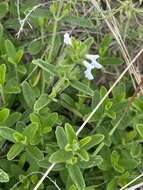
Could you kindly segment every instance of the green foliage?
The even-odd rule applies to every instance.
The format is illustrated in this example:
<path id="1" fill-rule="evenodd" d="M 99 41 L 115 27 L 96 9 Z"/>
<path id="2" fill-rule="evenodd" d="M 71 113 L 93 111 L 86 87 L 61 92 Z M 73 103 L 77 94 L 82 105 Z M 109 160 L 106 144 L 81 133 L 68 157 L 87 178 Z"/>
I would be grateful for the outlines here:
<path id="1" fill-rule="evenodd" d="M 0 183 L 5 183 L 9 182 L 9 177 L 7 173 L 1 169 L 0 170 Z"/>
<path id="2" fill-rule="evenodd" d="M 43 181 L 38 190 L 50 189 L 55 190 L 55 180 L 59 189 L 72 190 L 90 190 L 99 189 L 116 190 L 129 183 L 132 178 L 138 176 L 143 166 L 143 148 L 142 144 L 143 140 L 143 95 L 137 92 L 133 87 L 134 75 L 132 78 L 127 74 L 104 100 L 90 119 L 88 117 L 93 110 L 105 96 L 111 86 L 123 71 L 126 66 L 119 47 L 109 30 L 105 26 L 100 14 L 92 8 L 90 1 L 49 1 L 44 4 L 37 5 L 42 1 L 26 0 L 17 5 L 18 1 L 12 0 L 0 1 L 0 119 L 0 189 L 6 190 L 8 189 L 17 190 L 34 189 L 44 172 L 53 164 L 55 165 L 49 176 Z M 143 29 L 140 23 L 142 10 L 141 8 L 142 0 L 134 3 L 131 1 L 112 1 L 112 11 L 105 10 L 104 3 L 101 4 L 103 12 L 107 18 L 114 15 L 122 32 L 121 36 L 126 43 L 133 57 L 135 52 L 142 46 Z M 94 80 L 88 80 L 85 75 L 95 63 L 95 58 L 94 61 L 87 58 L 87 54 L 100 55 L 96 61 L 102 65 L 102 69 L 93 68 L 91 72 L 93 76 Z M 64 44 L 64 34 L 70 30 L 70 40 L 69 44 Z M 25 21 L 23 20 L 27 14 L 29 15 Z M 80 133 L 78 131 L 81 126 L 83 127 Z M 86 69 L 85 61 L 88 61 L 87 68 Z M 136 97 L 133 95 L 135 90 Z M 134 81 L 134 87 L 137 85 Z"/>
<path id="3" fill-rule="evenodd" d="M 8 11 L 8 3 L 7 2 L 4 2 L 0 3 L 0 18 L 3 18 L 6 14 Z"/>

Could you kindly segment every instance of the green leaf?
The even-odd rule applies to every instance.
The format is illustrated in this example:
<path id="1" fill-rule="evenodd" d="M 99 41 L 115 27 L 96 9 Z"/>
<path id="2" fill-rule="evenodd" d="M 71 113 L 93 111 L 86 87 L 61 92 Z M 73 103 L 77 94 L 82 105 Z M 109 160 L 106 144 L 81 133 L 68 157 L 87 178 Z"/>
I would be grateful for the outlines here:
<path id="1" fill-rule="evenodd" d="M 119 163 L 124 169 L 128 171 L 128 170 L 132 170 L 138 167 L 140 163 L 141 162 L 135 159 L 129 158 L 121 158 L 119 162 Z"/>
<path id="2" fill-rule="evenodd" d="M 3 26 L 0 22 L 0 40 L 2 40 L 3 36 Z"/>
<path id="3" fill-rule="evenodd" d="M 33 40 L 33 41 L 29 43 L 28 50 L 31 55 L 35 55 L 39 53 L 40 52 L 42 48 L 42 44 L 41 40 Z"/>
<path id="4" fill-rule="evenodd" d="M 68 104 L 73 107 L 75 107 L 75 102 L 70 96 L 65 93 L 62 93 L 60 97 L 61 97 L 62 100 Z"/>
<path id="5" fill-rule="evenodd" d="M 65 130 L 66 134 L 69 144 L 72 144 L 73 142 L 73 140 L 78 140 L 78 139 L 75 132 L 73 128 L 70 124 L 66 123 L 65 126 Z"/>
<path id="6" fill-rule="evenodd" d="M 20 85 L 18 83 L 16 77 L 12 77 L 14 78 L 10 78 L 6 83 L 5 88 L 5 93 L 8 94 L 19 94 L 21 91 Z"/>
<path id="7" fill-rule="evenodd" d="M 88 37 L 86 40 L 85 38 L 84 45 L 86 45 L 88 51 L 91 47 L 91 46 L 94 42 L 94 38 L 92 37 Z"/>
<path id="8" fill-rule="evenodd" d="M 90 142 L 92 138 L 89 136 L 86 137 L 80 140 L 79 145 L 80 143 L 80 148 L 84 147 L 86 145 Z"/>
<path id="9" fill-rule="evenodd" d="M 0 18 L 3 18 L 6 14 L 8 11 L 8 3 L 4 2 L 0 3 Z"/>
<path id="10" fill-rule="evenodd" d="M 46 94 L 41 94 L 39 98 L 37 100 L 34 105 L 34 109 L 35 111 L 39 111 L 43 108 L 49 104 L 50 100 L 48 95 Z"/>
<path id="11" fill-rule="evenodd" d="M 87 151 L 88 150 L 102 142 L 104 139 L 104 135 L 102 134 L 96 134 L 91 136 L 91 141 L 84 147 Z"/>
<path id="12" fill-rule="evenodd" d="M 97 105 L 100 100 L 100 94 L 98 90 L 95 90 L 92 98 L 92 109 L 94 109 L 96 105 Z"/>
<path id="13" fill-rule="evenodd" d="M 116 179 L 113 178 L 108 184 L 107 186 L 107 190 L 113 190 L 117 189 L 117 184 Z"/>
<path id="14" fill-rule="evenodd" d="M 6 69 L 6 65 L 5 64 L 1 64 L 0 67 L 0 84 L 3 86 L 5 82 Z"/>
<path id="15" fill-rule="evenodd" d="M 19 49 L 16 53 L 16 58 L 15 56 L 16 63 L 19 63 L 21 60 L 24 53 L 24 50 L 23 49 Z"/>
<path id="16" fill-rule="evenodd" d="M 103 57 L 105 58 L 100 58 L 100 63 L 104 65 L 113 65 L 115 66 L 118 65 L 116 66 L 121 65 L 123 64 L 123 60 L 121 58 L 111 57 Z"/>
<path id="17" fill-rule="evenodd" d="M 0 122 L 5 122 L 9 116 L 9 114 L 10 110 L 6 108 L 2 108 L 4 109 L 0 110 Z"/>
<path id="18" fill-rule="evenodd" d="M 113 167 L 117 172 L 122 173 L 126 170 L 121 166 L 122 165 L 117 164 L 116 163 Z"/>
<path id="19" fill-rule="evenodd" d="M 115 149 L 113 152 L 112 150 L 111 157 L 111 163 L 114 169 L 118 172 L 123 173 L 124 171 L 124 167 L 123 169 L 122 165 L 119 164 L 120 155 Z"/>
<path id="20" fill-rule="evenodd" d="M 81 159 L 81 160 L 88 161 L 89 161 L 89 157 L 88 153 L 85 149 L 81 149 L 76 152 L 77 154 Z"/>
<path id="21" fill-rule="evenodd" d="M 103 39 L 100 45 L 99 52 L 99 53 L 102 58 L 106 53 L 109 47 L 111 40 L 111 35 L 110 34 L 106 34 Z"/>
<path id="22" fill-rule="evenodd" d="M 67 141 L 66 135 L 64 130 L 63 127 L 58 127 L 57 126 L 56 130 L 55 134 L 56 132 L 56 137 L 58 145 L 61 149 L 64 149 L 68 142 Z"/>
<path id="23" fill-rule="evenodd" d="M 17 143 L 27 144 L 27 139 L 23 134 L 19 132 L 15 132 L 13 135 L 14 138 Z"/>
<path id="24" fill-rule="evenodd" d="M 118 152 L 114 150 L 111 155 L 111 161 L 112 165 L 114 165 L 118 163 L 119 161 L 120 156 Z"/>
<path id="25" fill-rule="evenodd" d="M 24 135 L 26 136 L 29 143 L 32 144 L 33 140 L 33 139 L 35 136 L 37 132 L 39 127 L 38 125 L 39 124 L 35 122 L 33 123 L 32 123 L 25 128 L 23 132 Z"/>
<path id="26" fill-rule="evenodd" d="M 143 108 L 143 101 L 139 98 L 135 98 L 137 99 L 134 99 L 133 103 L 132 101 L 132 106 L 137 110 L 140 112 L 142 112 Z"/>
<path id="27" fill-rule="evenodd" d="M 75 105 L 72 105 L 71 107 L 71 105 L 67 103 L 62 100 L 60 101 L 62 102 L 60 102 L 63 107 L 67 109 L 71 112 L 73 112 L 73 114 L 77 116 L 82 118 L 83 116 L 77 109 Z"/>
<path id="28" fill-rule="evenodd" d="M 7 56 L 13 60 L 14 61 L 15 61 L 16 55 L 16 51 L 15 47 L 11 41 L 10 40 L 6 40 L 5 42 L 5 46 L 7 54 Z"/>
<path id="29" fill-rule="evenodd" d="M 9 182 L 9 176 L 4 170 L 0 169 L 0 183 L 5 183 Z"/>
<path id="30" fill-rule="evenodd" d="M 15 140 L 13 136 L 13 135 L 16 131 L 16 130 L 6 127 L 4 127 L 0 126 L 0 136 L 7 140 L 12 141 L 10 142 L 15 142 Z"/>
<path id="31" fill-rule="evenodd" d="M 138 132 L 142 139 L 143 139 L 143 124 L 137 124 L 136 127 L 137 132 Z"/>
<path id="32" fill-rule="evenodd" d="M 24 145 L 19 143 L 17 143 L 13 145 L 12 146 L 8 152 L 7 157 L 8 160 L 12 160 L 23 151 L 24 147 Z"/>
<path id="33" fill-rule="evenodd" d="M 32 89 L 28 82 L 24 82 L 22 85 L 22 90 L 24 98 L 27 104 L 30 108 L 33 108 L 34 102 L 35 104 L 36 96 L 34 90 Z"/>
<path id="34" fill-rule="evenodd" d="M 83 177 L 82 172 L 81 172 L 79 167 L 76 165 L 68 165 L 67 168 L 70 176 L 75 185 L 77 186 L 78 190 L 84 190 L 85 186 L 84 178 Z"/>
<path id="35" fill-rule="evenodd" d="M 73 154 L 72 156 L 72 152 L 66 152 L 65 150 L 61 149 L 57 151 L 50 156 L 49 161 L 52 163 L 63 163 L 72 158 Z"/>
<path id="36" fill-rule="evenodd" d="M 47 72 L 52 76 L 58 75 L 58 72 L 55 66 L 44 61 L 40 59 L 36 59 L 38 60 L 33 60 L 32 63 L 33 64 L 38 66 L 43 70 Z"/>
<path id="37" fill-rule="evenodd" d="M 119 84 L 112 90 L 113 96 L 117 101 L 118 102 L 122 100 L 123 102 L 125 100 L 126 94 L 126 90 L 125 83 L 121 83 Z"/>
<path id="38" fill-rule="evenodd" d="M 77 190 L 77 189 L 75 185 L 74 185 L 70 186 L 71 187 L 67 190 Z"/>
<path id="39" fill-rule="evenodd" d="M 33 123 L 40 123 L 41 122 L 40 119 L 39 115 L 35 113 L 31 113 L 30 116 L 30 121 Z"/>
<path id="40" fill-rule="evenodd" d="M 97 166 L 98 166 L 103 162 L 103 158 L 99 155 L 94 155 L 96 156 L 91 156 L 88 162 L 86 161 L 80 161 L 78 164 L 80 168 L 86 169 L 91 168 Z"/>
<path id="41" fill-rule="evenodd" d="M 81 82 L 76 80 L 75 82 L 75 80 L 71 80 L 70 83 L 72 87 L 80 91 L 81 92 L 82 92 L 87 95 L 93 96 L 94 93 L 93 90 L 88 87 L 88 86 Z"/>
<path id="42" fill-rule="evenodd" d="M 67 16 L 62 19 L 64 21 L 70 24 L 70 25 L 74 25 L 77 26 L 75 25 L 85 28 L 92 28 L 93 30 L 94 25 L 92 23 L 90 19 L 82 17 L 75 16 L 69 15 L 71 16 Z"/>
<path id="43" fill-rule="evenodd" d="M 58 119 L 58 114 L 56 113 L 49 113 L 47 118 L 46 116 L 46 118 L 43 122 L 45 126 L 46 125 L 52 127 L 55 125 Z"/>
<path id="44" fill-rule="evenodd" d="M 9 127 L 13 127 L 13 125 L 17 124 L 15 123 L 21 120 L 21 118 L 22 114 L 18 112 L 14 111 L 16 112 L 11 113 L 5 123 L 5 125 Z"/>
<path id="45" fill-rule="evenodd" d="M 44 158 L 44 154 L 43 153 L 38 147 L 34 146 L 28 146 L 26 149 L 26 150 L 34 159 L 39 160 L 43 160 Z"/>
<path id="46" fill-rule="evenodd" d="M 137 143 L 138 142 L 133 142 L 131 146 L 131 148 L 130 152 L 132 157 L 135 158 L 139 158 L 141 156 L 142 152 L 142 148 L 141 144 Z"/>

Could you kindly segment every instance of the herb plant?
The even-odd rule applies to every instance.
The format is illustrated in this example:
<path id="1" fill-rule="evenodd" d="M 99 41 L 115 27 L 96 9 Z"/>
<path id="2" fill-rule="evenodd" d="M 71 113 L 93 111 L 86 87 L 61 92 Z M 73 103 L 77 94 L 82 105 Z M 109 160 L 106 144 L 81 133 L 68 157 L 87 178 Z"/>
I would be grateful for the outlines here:
<path id="1" fill-rule="evenodd" d="M 64 189 L 69 190 L 111 190 L 122 189 L 133 180 L 135 185 L 143 181 L 142 175 L 138 180 L 134 180 L 141 173 L 143 166 L 143 102 L 141 72 L 140 65 L 133 65 L 137 59 L 140 64 L 139 55 L 132 63 L 130 57 L 125 57 L 127 53 L 124 48 L 120 50 L 125 41 L 131 53 L 131 57 L 135 56 L 142 41 L 142 27 L 139 22 L 142 18 L 142 0 L 138 1 L 134 4 L 131 0 L 111 2 L 112 10 L 108 1 L 96 1 L 101 9 L 101 14 L 94 1 L 87 0 L 81 1 L 72 0 L 66 1 L 61 0 L 57 1 L 5 0 L 0 2 L 0 148 L 0 190 L 22 190 L 26 189 L 33 190 L 39 189 L 44 190 Z M 121 26 L 117 25 L 111 31 L 110 22 L 118 21 Z M 123 73 L 128 65 L 132 67 L 127 74 Z M 52 165 L 52 168 L 39 184 L 40 180 Z M 121 20 L 127 18 L 127 27 Z M 118 26 L 121 33 L 118 35 Z"/>

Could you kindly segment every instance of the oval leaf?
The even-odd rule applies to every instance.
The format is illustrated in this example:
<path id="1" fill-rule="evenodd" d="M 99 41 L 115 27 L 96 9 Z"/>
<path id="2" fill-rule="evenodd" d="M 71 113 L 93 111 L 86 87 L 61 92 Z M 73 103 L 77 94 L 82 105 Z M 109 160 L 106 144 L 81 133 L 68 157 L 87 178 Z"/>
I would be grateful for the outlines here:
<path id="1" fill-rule="evenodd" d="M 34 159 L 39 160 L 43 160 L 44 159 L 44 155 L 40 149 L 38 147 L 34 146 L 28 146 L 30 147 L 26 148 L 26 150 Z"/>
<path id="2" fill-rule="evenodd" d="M 9 176 L 8 175 L 4 170 L 0 169 L 0 183 L 5 183 L 9 182 Z"/>
<path id="3" fill-rule="evenodd" d="M 52 163 L 63 163 L 70 159 L 71 159 L 72 155 L 72 153 L 70 152 L 66 152 L 65 150 L 61 149 L 57 151 L 50 156 L 49 161 Z"/>
<path id="4" fill-rule="evenodd" d="M 70 176 L 72 180 L 75 184 L 77 186 L 78 190 L 84 190 L 85 186 L 85 184 L 84 179 L 79 167 L 76 165 L 69 165 L 67 168 Z"/>
<path id="5" fill-rule="evenodd" d="M 20 144 L 21 143 L 17 143 L 13 145 L 12 146 L 9 151 L 7 155 L 7 159 L 10 160 L 14 159 L 14 158 L 22 152 L 24 148 L 24 145 Z"/>

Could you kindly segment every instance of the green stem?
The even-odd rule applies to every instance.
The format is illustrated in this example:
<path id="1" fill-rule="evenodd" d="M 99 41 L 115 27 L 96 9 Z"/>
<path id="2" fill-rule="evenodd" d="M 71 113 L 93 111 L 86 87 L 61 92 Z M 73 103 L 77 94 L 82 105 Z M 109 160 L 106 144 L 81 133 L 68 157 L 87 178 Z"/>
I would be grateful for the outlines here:
<path id="1" fill-rule="evenodd" d="M 42 88 L 41 93 L 43 94 L 45 90 L 45 80 L 44 71 L 42 71 Z"/>
<path id="2" fill-rule="evenodd" d="M 104 146 L 106 144 L 103 142 L 101 143 L 100 143 L 93 154 L 94 156 L 98 154 Z"/>
<path id="3" fill-rule="evenodd" d="M 113 130 L 112 128 L 110 132 L 109 133 L 110 138 L 112 136 L 119 125 L 120 123 L 123 119 L 126 113 L 125 111 L 124 114 L 122 116 L 113 128 Z M 106 144 L 103 142 L 101 142 L 98 146 L 93 154 L 93 155 L 97 155 L 101 150 L 104 146 Z"/>
<path id="4" fill-rule="evenodd" d="M 0 92 L 3 104 L 4 103 L 5 105 L 5 99 L 3 87 L 4 86 L 0 85 Z"/>
<path id="5" fill-rule="evenodd" d="M 59 19 L 62 7 L 63 7 L 63 0 L 62 0 L 59 6 L 58 12 L 55 18 L 55 20 L 52 35 L 53 33 L 52 39 L 51 46 L 48 57 L 48 61 L 50 64 L 52 56 L 52 55 L 54 48 L 55 41 L 56 37 L 56 35 L 58 24 Z"/>
<path id="6" fill-rule="evenodd" d="M 16 64 L 14 65 L 15 69 L 15 73 L 17 82 L 19 82 L 18 76 L 17 65 Z"/>
<path id="7" fill-rule="evenodd" d="M 125 116 L 126 112 L 124 112 L 122 116 L 113 128 L 113 130 L 112 128 L 110 132 L 109 133 L 110 138 L 112 136 L 119 125 L 121 121 L 122 121 Z"/>
<path id="8" fill-rule="evenodd" d="M 103 114 L 99 120 L 97 124 L 93 130 L 92 129 L 91 134 L 94 134 L 97 128 L 99 127 L 103 120 L 105 116 L 105 114 Z"/>

